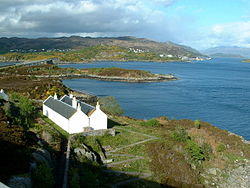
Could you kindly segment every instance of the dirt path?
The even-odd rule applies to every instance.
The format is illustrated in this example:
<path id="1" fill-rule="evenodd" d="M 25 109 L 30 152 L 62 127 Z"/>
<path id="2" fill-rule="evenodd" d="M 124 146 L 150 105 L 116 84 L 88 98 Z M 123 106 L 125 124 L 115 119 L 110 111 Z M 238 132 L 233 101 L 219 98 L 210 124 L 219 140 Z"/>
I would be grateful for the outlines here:
<path id="1" fill-rule="evenodd" d="M 157 137 L 146 134 L 134 131 L 128 130 L 121 128 L 116 127 L 116 129 L 118 129 L 122 130 L 136 134 L 142 135 L 149 138 L 144 140 L 136 142 L 135 143 L 120 147 L 110 151 L 105 154 L 108 156 L 116 156 L 127 157 L 131 157 L 130 159 L 122 160 L 124 161 L 113 162 L 109 164 L 105 165 L 108 167 L 111 167 L 125 163 L 142 159 L 145 157 L 133 155 L 127 154 L 116 154 L 115 152 L 119 151 L 126 148 L 135 146 L 136 145 L 142 144 L 149 141 L 154 140 L 159 138 Z M 112 173 L 117 174 L 124 174 L 128 175 L 137 176 L 137 177 L 132 178 L 122 181 L 112 184 L 112 187 L 115 188 L 128 183 L 142 179 L 144 179 L 151 176 L 151 174 L 149 173 L 144 173 L 135 171 L 135 172 L 122 171 L 106 170 L 104 172 Z"/>

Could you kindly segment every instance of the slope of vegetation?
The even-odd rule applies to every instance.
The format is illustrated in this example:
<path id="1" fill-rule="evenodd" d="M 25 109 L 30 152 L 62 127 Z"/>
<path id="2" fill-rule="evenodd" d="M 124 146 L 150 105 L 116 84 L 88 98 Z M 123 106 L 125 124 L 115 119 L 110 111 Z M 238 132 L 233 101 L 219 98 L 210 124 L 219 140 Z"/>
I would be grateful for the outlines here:
<path id="1" fill-rule="evenodd" d="M 80 49 L 75 49 L 70 51 L 64 52 L 59 52 L 55 51 L 49 52 L 43 52 L 21 53 L 7 53 L 0 56 L 1 61 L 30 61 L 44 59 L 55 58 L 62 62 L 77 62 L 100 61 L 168 61 L 179 60 L 179 58 L 174 57 L 170 58 L 166 57 L 160 57 L 158 53 L 152 52 L 143 52 L 137 53 L 133 51 L 128 50 L 128 49 L 116 46 L 109 46 L 100 45 L 96 46 L 93 46 Z"/>
<path id="2" fill-rule="evenodd" d="M 22 184 L 28 186 L 32 183 L 34 187 L 52 187 L 55 183 L 57 158 L 58 159 L 62 142 L 65 138 L 57 131 L 53 130 L 53 128 L 42 121 L 43 116 L 38 113 L 41 106 L 36 104 L 26 97 L 17 93 L 10 93 L 9 91 L 10 101 L 4 101 L 0 98 L 0 132 L 1 130 L 0 139 L 1 152 L 0 161 L 0 181 L 6 184 L 9 183 L 10 187 L 14 187 L 18 184 Z"/>
<path id="3" fill-rule="evenodd" d="M 113 159 L 116 164 L 107 168 L 114 171 L 124 172 L 119 176 L 108 172 L 101 172 L 106 168 L 99 166 L 99 174 L 96 172 L 96 181 L 103 185 L 112 185 L 133 178 L 125 175 L 126 172 L 139 172 L 139 174 L 148 173 L 152 175 L 147 178 L 141 178 L 137 181 L 132 182 L 125 185 L 132 187 L 159 187 L 162 185 L 173 187 L 214 187 L 219 186 L 230 177 L 230 169 L 234 169 L 239 165 L 245 164 L 246 160 L 250 158 L 250 145 L 243 142 L 240 137 L 219 129 L 207 123 L 199 121 L 183 120 L 169 120 L 164 117 L 148 120 L 139 120 L 123 117 L 113 116 L 113 119 L 116 123 L 114 127 L 117 132 L 117 136 L 113 137 L 108 135 L 93 137 L 87 137 L 77 136 L 74 140 L 74 148 L 79 147 L 83 142 L 99 153 L 106 152 L 108 159 Z M 142 157 L 140 159 L 129 161 L 132 156 Z M 147 139 L 149 141 L 139 144 L 133 144 Z M 113 154 L 112 150 L 116 150 L 118 148 L 122 148 L 117 151 Z M 82 170 L 73 165 L 72 168 Z M 150 135 L 149 139 L 146 135 Z"/>
<path id="4" fill-rule="evenodd" d="M 180 45 L 170 42 L 163 43 L 144 38 L 137 38 L 128 36 L 122 37 L 104 37 L 96 38 L 86 37 L 72 36 L 70 37 L 48 38 L 29 39 L 25 38 L 0 38 L 0 42 L 1 46 L 0 49 L 0 53 L 15 52 L 30 52 L 34 51 L 38 52 L 51 51 L 63 52 L 73 50 L 78 50 L 84 48 L 88 49 L 92 49 L 88 47 L 93 47 L 100 46 L 103 48 L 102 46 L 108 46 L 112 47 L 119 48 L 119 52 L 128 51 L 138 50 L 141 52 L 150 52 L 154 54 L 161 54 L 172 55 L 176 57 L 186 56 L 189 57 L 205 57 L 200 52 L 187 46 Z"/>

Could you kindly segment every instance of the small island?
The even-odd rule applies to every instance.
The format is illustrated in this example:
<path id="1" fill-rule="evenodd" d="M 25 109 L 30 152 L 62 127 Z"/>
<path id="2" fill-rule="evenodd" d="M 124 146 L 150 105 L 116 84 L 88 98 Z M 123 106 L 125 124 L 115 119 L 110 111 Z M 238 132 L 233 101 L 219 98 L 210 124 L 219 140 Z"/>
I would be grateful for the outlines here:
<path id="1" fill-rule="evenodd" d="M 140 70 L 123 69 L 123 68 L 112 67 L 110 68 L 97 68 L 83 69 L 80 71 L 84 72 L 87 77 L 90 78 L 102 80 L 115 81 L 134 82 L 151 82 L 166 81 L 177 80 L 177 79 L 174 75 L 170 74 L 154 74 L 148 71 Z"/>
<path id="2" fill-rule="evenodd" d="M 62 79 L 83 78 L 94 79 L 111 81 L 134 82 L 152 82 L 167 81 L 178 80 L 175 76 L 171 74 L 154 74 L 148 71 L 140 70 L 125 69 L 121 68 L 114 67 L 108 68 L 92 68 L 86 69 L 66 68 L 62 68 L 56 65 L 50 64 L 42 64 L 44 65 L 28 66 L 23 66 L 13 67 L 7 70 L 2 68 L 2 73 L 4 72 L 5 75 L 13 75 L 13 74 L 21 76 L 29 76 L 39 78 L 58 78 Z"/>
<path id="3" fill-rule="evenodd" d="M 245 63 L 250 63 L 250 59 L 246 59 L 244 60 L 241 61 Z"/>

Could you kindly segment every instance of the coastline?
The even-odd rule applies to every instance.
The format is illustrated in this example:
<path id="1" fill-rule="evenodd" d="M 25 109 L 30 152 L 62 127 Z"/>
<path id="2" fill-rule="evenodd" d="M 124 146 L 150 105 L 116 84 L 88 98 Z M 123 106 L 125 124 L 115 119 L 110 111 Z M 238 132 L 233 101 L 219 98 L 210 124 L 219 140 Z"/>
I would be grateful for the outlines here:
<path id="1" fill-rule="evenodd" d="M 198 61 L 198 62 L 202 61 L 207 60 L 206 58 L 197 60 L 198 59 L 194 59 L 190 58 L 192 59 L 173 59 L 165 60 L 167 59 L 162 60 L 158 59 L 153 60 L 129 59 L 109 59 L 93 59 L 85 61 L 78 61 L 80 62 L 74 61 L 61 61 L 57 59 L 53 60 L 54 64 L 58 65 L 73 64 L 87 64 L 97 62 L 146 62 L 144 63 L 150 62 L 161 63 L 178 62 L 184 62 L 189 63 L 193 61 Z M 0 63 L 5 63 L 3 62 L 10 63 L 23 63 L 25 62 L 36 61 L 40 59 L 30 60 L 21 60 L 17 61 L 9 60 L 2 60 L 1 58 Z"/>
<path id="2" fill-rule="evenodd" d="M 161 74 L 154 74 L 154 77 L 139 77 L 141 78 L 133 77 L 127 77 L 109 76 L 103 76 L 88 74 L 69 74 L 67 75 L 15 75 L 18 76 L 24 76 L 40 78 L 54 78 L 62 80 L 69 79 L 91 79 L 107 81 L 116 82 L 130 82 L 135 83 L 158 82 L 175 81 L 180 79 L 170 74 L 163 75 Z"/>
<path id="3" fill-rule="evenodd" d="M 68 79 L 83 78 L 101 80 L 107 81 L 124 82 L 133 82 L 137 83 L 152 82 L 157 82 L 170 81 L 174 81 L 180 79 L 170 74 L 166 75 L 158 74 L 154 74 L 154 77 L 144 77 L 140 78 L 132 77 L 127 77 L 109 76 L 103 76 L 88 74 L 72 74 L 70 75 L 46 75 L 40 76 L 42 75 L 37 75 L 35 76 L 39 78 L 43 77 L 48 78 L 53 78 Z"/>
<path id="4" fill-rule="evenodd" d="M 171 74 L 153 74 L 153 76 L 151 77 L 129 77 L 111 76 L 102 76 L 91 74 L 60 74 L 58 75 L 15 75 L 18 76 L 27 76 L 31 77 L 33 76 L 37 78 L 55 78 L 63 80 L 66 79 L 75 79 L 79 78 L 86 79 L 91 79 L 108 81 L 119 82 L 132 82 L 136 83 L 155 82 L 174 81 L 178 80 L 180 79 Z"/>

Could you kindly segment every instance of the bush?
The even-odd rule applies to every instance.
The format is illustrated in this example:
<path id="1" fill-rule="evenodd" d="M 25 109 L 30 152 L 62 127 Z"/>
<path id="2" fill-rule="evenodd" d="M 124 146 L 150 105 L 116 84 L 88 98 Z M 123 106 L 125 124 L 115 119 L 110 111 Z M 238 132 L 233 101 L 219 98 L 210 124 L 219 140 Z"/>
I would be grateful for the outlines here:
<path id="1" fill-rule="evenodd" d="M 112 96 L 108 96 L 106 97 L 100 98 L 99 102 L 100 102 L 101 109 L 106 113 L 113 115 L 121 115 L 125 112 L 123 110 L 116 99 L 114 99 L 116 98 Z"/>
<path id="2" fill-rule="evenodd" d="M 32 175 L 32 179 L 34 184 L 34 187 L 39 188 L 52 188 L 54 186 L 55 182 L 54 177 L 52 171 L 51 167 L 50 169 L 46 164 L 40 164 L 34 171 Z"/>
<path id="3" fill-rule="evenodd" d="M 201 146 L 202 151 L 204 154 L 206 160 L 210 160 L 212 153 L 212 149 L 211 145 L 207 143 L 203 143 Z"/>
<path id="4" fill-rule="evenodd" d="M 149 119 L 151 120 L 144 121 L 140 123 L 142 126 L 146 126 L 153 127 L 160 126 L 161 125 L 159 121 L 156 119 Z"/>
<path id="5" fill-rule="evenodd" d="M 186 150 L 190 157 L 193 162 L 198 163 L 204 160 L 205 160 L 205 156 L 203 151 L 202 150 L 202 149 L 197 143 L 192 140 L 188 140 L 186 146 Z"/>
<path id="6" fill-rule="evenodd" d="M 200 122 L 199 120 L 195 120 L 194 122 L 194 126 L 198 129 L 200 129 L 200 125 L 201 127 Z"/>
<path id="7" fill-rule="evenodd" d="M 32 103 L 29 99 L 23 96 L 16 93 L 13 93 L 11 96 L 11 102 L 6 104 L 5 109 L 6 114 L 10 120 L 14 124 L 20 125 L 25 128 L 27 129 L 30 127 L 30 123 L 35 115 L 35 108 Z"/>
<path id="8" fill-rule="evenodd" d="M 224 152 L 226 150 L 226 146 L 224 144 L 220 143 L 217 147 L 217 152 Z"/>
<path id="9" fill-rule="evenodd" d="M 177 126 L 179 127 L 176 127 L 175 131 L 171 133 L 170 137 L 171 135 L 171 139 L 172 138 L 177 141 L 181 141 L 184 142 L 188 140 L 189 138 L 189 137 L 186 131 L 183 127 Z"/>

